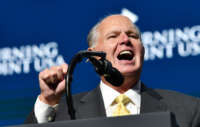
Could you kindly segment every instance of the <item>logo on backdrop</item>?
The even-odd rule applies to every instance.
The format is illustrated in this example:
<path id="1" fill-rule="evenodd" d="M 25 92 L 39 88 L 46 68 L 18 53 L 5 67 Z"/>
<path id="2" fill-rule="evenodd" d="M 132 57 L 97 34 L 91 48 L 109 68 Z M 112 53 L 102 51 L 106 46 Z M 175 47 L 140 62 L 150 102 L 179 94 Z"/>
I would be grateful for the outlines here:
<path id="1" fill-rule="evenodd" d="M 181 57 L 195 56 L 200 55 L 200 25 L 196 25 L 192 26 L 186 26 L 182 28 L 175 28 L 165 29 L 161 31 L 156 30 L 154 31 L 146 31 L 141 33 L 142 41 L 144 45 L 145 49 L 145 59 L 146 61 L 151 60 L 167 58 L 173 58 L 174 54 L 176 53 Z M 138 16 L 129 10 L 125 8 L 121 10 L 121 14 L 128 17 L 132 20 L 133 23 L 135 23 L 139 20 Z"/>
<path id="2" fill-rule="evenodd" d="M 48 68 L 54 65 L 59 65 L 63 63 L 64 63 L 64 61 L 63 56 L 59 54 L 58 49 L 58 44 L 55 42 L 49 42 L 45 44 L 43 43 L 42 43 L 38 45 L 26 45 L 19 47 L 8 47 L 0 48 L 0 75 L 4 75 L 4 76 L 16 74 L 20 74 L 24 73 L 25 74 L 29 73 L 32 68 L 34 68 L 35 71 L 39 72 L 44 69 L 47 68 Z"/>

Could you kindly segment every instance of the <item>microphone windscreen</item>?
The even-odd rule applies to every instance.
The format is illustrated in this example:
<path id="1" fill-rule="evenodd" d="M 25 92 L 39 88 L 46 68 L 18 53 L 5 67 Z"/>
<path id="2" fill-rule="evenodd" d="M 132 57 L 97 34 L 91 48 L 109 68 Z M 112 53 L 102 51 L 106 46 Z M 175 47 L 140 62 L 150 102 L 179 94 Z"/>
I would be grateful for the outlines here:
<path id="1" fill-rule="evenodd" d="M 122 75 L 116 68 L 112 68 L 112 70 L 110 74 L 105 74 L 103 75 L 106 81 L 107 81 L 113 85 L 113 86 L 117 86 L 118 87 L 122 85 L 124 80 L 124 79 Z"/>

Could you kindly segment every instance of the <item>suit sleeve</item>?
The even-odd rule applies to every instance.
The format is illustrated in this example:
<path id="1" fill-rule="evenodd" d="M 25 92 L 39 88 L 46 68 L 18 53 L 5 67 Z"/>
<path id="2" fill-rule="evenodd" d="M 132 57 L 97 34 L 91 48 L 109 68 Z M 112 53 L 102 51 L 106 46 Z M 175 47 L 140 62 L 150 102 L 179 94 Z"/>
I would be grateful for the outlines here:
<path id="1" fill-rule="evenodd" d="M 58 107 L 58 104 L 57 104 L 53 106 L 51 106 L 40 101 L 38 97 L 34 106 L 34 109 L 27 118 L 25 122 L 26 123 L 40 123 L 53 122 L 55 118 L 56 111 Z"/>
<path id="2" fill-rule="evenodd" d="M 195 112 L 194 118 L 192 123 L 192 127 L 200 127 L 200 99 L 198 99 L 196 107 Z"/>
<path id="3" fill-rule="evenodd" d="M 34 111 L 32 111 L 29 115 L 24 122 L 26 124 L 32 124 L 30 123 L 35 124 L 33 123 L 38 123 L 36 118 L 34 114 Z"/>

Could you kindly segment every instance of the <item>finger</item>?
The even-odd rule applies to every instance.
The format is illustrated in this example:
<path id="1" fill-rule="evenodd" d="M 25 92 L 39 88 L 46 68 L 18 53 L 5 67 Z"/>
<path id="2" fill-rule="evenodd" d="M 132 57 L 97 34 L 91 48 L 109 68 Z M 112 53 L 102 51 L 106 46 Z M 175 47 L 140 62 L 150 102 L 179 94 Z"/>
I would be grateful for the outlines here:
<path id="1" fill-rule="evenodd" d="M 39 80 L 41 91 L 45 91 L 51 88 L 49 86 L 48 84 L 50 83 L 49 76 L 50 76 L 49 69 L 47 69 L 43 70 L 43 71 L 39 73 Z"/>
<path id="2" fill-rule="evenodd" d="M 56 89 L 56 93 L 61 94 L 65 92 L 65 80 L 63 80 L 63 81 L 59 83 Z"/>
<path id="3" fill-rule="evenodd" d="M 63 79 L 64 81 L 64 75 L 63 71 L 61 67 L 57 67 L 57 76 L 58 80 L 62 81 Z"/>
<path id="4" fill-rule="evenodd" d="M 59 81 L 58 80 L 56 74 L 57 76 L 56 71 L 52 70 L 54 69 L 50 69 L 47 71 L 43 73 L 45 74 L 41 77 L 42 79 L 45 83 L 47 85 L 51 88 L 55 89 L 56 87 L 56 83 L 57 85 Z"/>
<path id="5" fill-rule="evenodd" d="M 66 74 L 68 69 L 68 64 L 65 63 L 61 65 L 62 70 L 64 74 Z"/>
<path id="6" fill-rule="evenodd" d="M 53 84 L 57 84 L 59 81 L 57 77 L 57 71 L 55 70 L 50 70 L 50 74 L 49 79 L 50 82 L 48 83 Z"/>
<path id="7" fill-rule="evenodd" d="M 49 69 L 45 69 L 44 71 L 39 74 L 39 78 L 43 80 L 46 84 L 47 86 L 48 84 L 49 88 L 54 89 L 56 89 L 57 85 L 63 80 L 64 80 L 63 68 L 67 69 L 66 68 L 67 63 L 66 65 L 65 63 L 65 66 L 64 64 L 62 69 L 62 66 L 53 66 Z"/>
<path id="8" fill-rule="evenodd" d="M 58 78 L 57 77 L 57 72 L 53 70 L 49 70 L 49 72 L 47 78 L 44 79 L 44 80 L 48 86 L 52 89 L 56 89 L 57 85 L 59 82 Z"/>
<path id="9" fill-rule="evenodd" d="M 43 70 L 43 71 L 39 73 L 39 79 L 43 79 L 42 80 L 47 78 L 48 76 L 48 71 L 50 70 L 47 69 Z"/>
<path id="10" fill-rule="evenodd" d="M 64 75 L 63 71 L 62 66 L 54 66 L 52 67 L 51 67 L 50 71 L 52 71 L 52 75 L 53 79 L 51 79 L 53 83 L 54 82 L 62 82 L 60 81 L 64 80 Z"/>

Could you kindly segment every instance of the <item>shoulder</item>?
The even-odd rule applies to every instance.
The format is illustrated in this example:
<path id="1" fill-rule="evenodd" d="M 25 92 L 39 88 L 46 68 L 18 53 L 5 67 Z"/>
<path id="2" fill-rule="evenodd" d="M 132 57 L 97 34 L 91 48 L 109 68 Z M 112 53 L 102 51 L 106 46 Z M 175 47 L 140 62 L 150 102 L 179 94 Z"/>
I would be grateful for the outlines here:
<path id="1" fill-rule="evenodd" d="M 190 96 L 182 93 L 169 90 L 165 90 L 157 89 L 155 91 L 162 97 L 161 101 L 165 103 L 168 107 L 170 111 L 172 111 L 175 115 L 178 122 L 179 123 L 183 124 L 187 124 L 190 126 L 195 127 L 200 126 L 200 99 L 196 97 Z"/>
<path id="2" fill-rule="evenodd" d="M 180 92 L 169 90 L 157 89 L 153 89 L 163 97 L 166 98 L 173 98 L 175 100 L 179 99 L 178 100 L 180 99 L 182 100 L 195 101 L 199 101 L 200 99 L 196 97 L 185 94 Z"/>
<path id="3" fill-rule="evenodd" d="M 161 96 L 163 101 L 168 105 L 172 105 L 176 107 L 185 107 L 194 109 L 198 107 L 199 107 L 200 103 L 200 99 L 196 97 L 188 95 L 178 92 L 170 90 L 155 89 L 156 92 Z"/>

